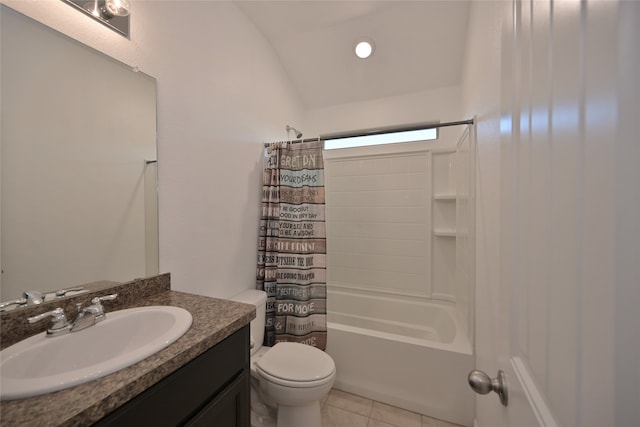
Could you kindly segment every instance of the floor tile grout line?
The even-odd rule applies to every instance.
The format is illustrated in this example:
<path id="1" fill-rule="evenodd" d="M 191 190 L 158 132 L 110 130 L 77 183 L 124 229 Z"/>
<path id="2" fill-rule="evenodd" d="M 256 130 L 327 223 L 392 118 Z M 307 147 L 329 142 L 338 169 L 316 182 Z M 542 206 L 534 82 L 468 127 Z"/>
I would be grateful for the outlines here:
<path id="1" fill-rule="evenodd" d="M 371 407 L 369 410 L 367 415 L 353 411 L 348 409 L 325 402 L 324 406 L 330 406 L 334 408 L 338 409 L 357 415 L 359 415 L 366 418 L 370 418 L 371 412 Z"/>
<path id="2" fill-rule="evenodd" d="M 384 423 L 391 426 L 396 426 L 396 424 L 390 423 L 388 420 L 379 418 L 374 416 L 374 411 L 373 411 L 375 403 L 400 410 L 418 416 L 418 422 L 421 427 L 425 418 L 436 420 L 436 419 L 423 414 L 408 410 L 385 403 L 381 402 L 351 393 L 337 390 L 344 394 L 356 396 L 370 402 L 368 409 L 368 415 L 364 415 L 361 413 L 357 412 L 329 403 L 329 398 L 325 399 L 322 408 L 327 406 L 353 414 L 366 419 L 366 425 L 369 426 L 373 422 Z M 455 424 L 451 424 L 452 427 L 462 427 Z"/>

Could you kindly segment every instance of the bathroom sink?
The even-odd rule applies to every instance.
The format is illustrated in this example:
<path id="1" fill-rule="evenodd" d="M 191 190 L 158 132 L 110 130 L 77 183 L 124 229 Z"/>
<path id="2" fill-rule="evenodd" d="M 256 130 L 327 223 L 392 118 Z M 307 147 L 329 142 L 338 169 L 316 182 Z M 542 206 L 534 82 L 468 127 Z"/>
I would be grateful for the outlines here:
<path id="1" fill-rule="evenodd" d="M 35 396 L 60 390 L 96 379 L 132 365 L 170 345 L 185 333 L 192 324 L 192 316 L 188 311 L 181 308 L 169 306 L 151 306 L 128 309 L 106 313 L 106 319 L 86 329 L 56 337 L 48 337 L 44 333 L 28 338 L 5 349 L 0 352 L 0 400 L 11 400 Z"/>

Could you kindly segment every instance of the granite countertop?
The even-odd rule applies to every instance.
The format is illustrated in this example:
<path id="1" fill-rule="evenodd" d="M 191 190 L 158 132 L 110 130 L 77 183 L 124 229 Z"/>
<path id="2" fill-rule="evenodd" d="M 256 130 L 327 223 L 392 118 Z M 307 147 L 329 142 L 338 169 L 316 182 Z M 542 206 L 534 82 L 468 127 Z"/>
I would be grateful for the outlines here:
<path id="1" fill-rule="evenodd" d="M 162 290 L 139 300 L 119 305 L 117 310 L 137 306 L 168 305 L 180 307 L 188 310 L 193 316 L 193 322 L 190 328 L 181 338 L 163 350 L 131 366 L 101 378 L 67 389 L 35 397 L 11 401 L 0 402 L 0 424 L 4 427 L 19 426 L 23 427 L 32 426 L 44 427 L 51 426 L 87 426 L 97 421 L 198 356 L 250 322 L 255 316 L 255 308 L 249 305 L 226 300 L 195 295 L 169 290 Z M 108 316 L 109 307 L 105 304 Z"/>

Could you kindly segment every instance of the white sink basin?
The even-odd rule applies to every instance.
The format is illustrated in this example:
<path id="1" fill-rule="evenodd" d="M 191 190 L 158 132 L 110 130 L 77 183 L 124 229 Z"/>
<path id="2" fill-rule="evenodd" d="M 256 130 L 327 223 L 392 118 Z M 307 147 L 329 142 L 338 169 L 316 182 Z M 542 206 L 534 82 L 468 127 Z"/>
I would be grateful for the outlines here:
<path id="1" fill-rule="evenodd" d="M 192 322 L 192 317 L 189 312 L 181 308 L 169 306 L 150 306 L 107 312 L 105 320 L 81 331 L 69 333 L 58 337 L 48 337 L 43 333 L 26 339 L 0 352 L 0 400 L 10 400 L 30 397 L 60 390 L 96 379 L 132 365 L 170 345 L 188 330 Z"/>

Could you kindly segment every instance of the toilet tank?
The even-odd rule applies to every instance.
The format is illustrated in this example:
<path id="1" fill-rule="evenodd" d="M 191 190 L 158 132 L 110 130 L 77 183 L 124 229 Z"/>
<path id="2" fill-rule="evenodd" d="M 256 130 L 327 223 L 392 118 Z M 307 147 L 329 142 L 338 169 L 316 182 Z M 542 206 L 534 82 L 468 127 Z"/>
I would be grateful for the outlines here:
<path id="1" fill-rule="evenodd" d="M 232 301 L 234 301 L 254 305 L 256 308 L 256 317 L 250 322 L 251 348 L 251 354 L 255 353 L 262 346 L 264 335 L 265 325 L 266 303 L 267 296 L 264 291 L 253 289 L 243 291 L 243 292 L 231 298 Z"/>

